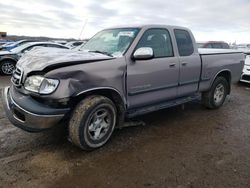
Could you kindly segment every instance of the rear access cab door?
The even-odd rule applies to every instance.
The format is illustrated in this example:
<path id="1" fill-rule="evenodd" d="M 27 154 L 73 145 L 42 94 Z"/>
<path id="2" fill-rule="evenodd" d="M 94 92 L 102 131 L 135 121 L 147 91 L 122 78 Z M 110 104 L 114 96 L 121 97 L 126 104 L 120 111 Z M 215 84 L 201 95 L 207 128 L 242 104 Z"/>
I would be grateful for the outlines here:
<path id="1" fill-rule="evenodd" d="M 180 66 L 179 73 L 179 79 L 178 84 L 179 82 L 178 91 L 178 97 L 180 97 L 190 95 L 198 91 L 201 73 L 201 59 L 197 49 L 194 45 L 195 44 L 196 44 L 195 40 L 191 32 L 187 30 L 181 29 L 173 29 L 177 45 L 177 50 L 179 61 Z"/>

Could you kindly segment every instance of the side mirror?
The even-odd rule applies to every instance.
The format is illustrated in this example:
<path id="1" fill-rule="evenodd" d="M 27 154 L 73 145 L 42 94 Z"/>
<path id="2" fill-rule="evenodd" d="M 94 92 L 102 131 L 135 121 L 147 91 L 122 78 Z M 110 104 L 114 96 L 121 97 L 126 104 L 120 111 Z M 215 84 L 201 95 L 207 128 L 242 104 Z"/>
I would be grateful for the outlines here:
<path id="1" fill-rule="evenodd" d="M 134 52 L 133 57 L 134 60 L 143 60 L 152 59 L 154 55 L 153 53 L 153 49 L 149 47 L 142 47 L 140 48 L 139 48 Z"/>

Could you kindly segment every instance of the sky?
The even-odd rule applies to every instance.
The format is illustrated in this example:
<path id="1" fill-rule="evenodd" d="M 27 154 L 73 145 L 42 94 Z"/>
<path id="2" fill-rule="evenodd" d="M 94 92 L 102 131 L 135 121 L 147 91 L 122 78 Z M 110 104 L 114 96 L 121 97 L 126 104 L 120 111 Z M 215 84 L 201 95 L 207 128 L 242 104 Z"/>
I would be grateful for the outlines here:
<path id="1" fill-rule="evenodd" d="M 229 43 L 235 42 L 240 43 L 250 43 L 250 0 L 176 0 L 172 1 L 156 0 L 151 1 L 139 0 L 73 0 L 69 1 L 63 0 L 7 0 L 0 2 L 0 31 L 5 31 L 11 35 L 44 36 L 62 38 L 88 38 L 92 36 L 97 32 L 105 28 L 114 26 L 144 24 L 157 24 L 176 25 L 188 27 L 192 30 L 197 41 L 205 41 L 216 40 L 225 41 Z"/>

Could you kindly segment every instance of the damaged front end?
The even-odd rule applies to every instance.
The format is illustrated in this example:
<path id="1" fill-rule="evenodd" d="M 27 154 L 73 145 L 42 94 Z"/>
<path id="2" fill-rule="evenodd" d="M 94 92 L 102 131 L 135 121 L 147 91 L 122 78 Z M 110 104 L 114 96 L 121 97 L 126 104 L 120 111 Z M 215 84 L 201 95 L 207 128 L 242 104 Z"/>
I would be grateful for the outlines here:
<path id="1" fill-rule="evenodd" d="M 24 130 L 31 132 L 39 132 L 50 128 L 58 124 L 65 116 L 69 112 L 70 108 L 51 108 L 44 104 L 40 103 L 33 99 L 29 96 L 25 96 L 19 93 L 12 87 L 8 87 L 3 90 L 2 96 L 3 94 L 3 102 L 4 108 L 6 115 L 12 124 Z"/>
<path id="2" fill-rule="evenodd" d="M 79 99 L 80 94 L 93 90 L 103 88 L 111 88 L 111 85 L 123 99 L 124 87 L 123 79 L 125 75 L 125 61 L 123 58 L 119 58 L 119 64 L 115 58 L 99 54 L 71 52 L 65 53 L 65 49 L 59 58 L 58 56 L 61 52 L 61 50 L 53 49 L 55 55 L 51 52 L 45 55 L 45 49 L 40 49 L 38 50 L 34 50 L 24 55 L 17 64 L 17 67 L 12 78 L 12 86 L 4 89 L 3 93 L 4 105 L 4 109 L 9 120 L 16 126 L 24 130 L 31 132 L 37 132 L 48 129 L 67 119 L 68 115 L 77 103 L 76 98 Z"/>

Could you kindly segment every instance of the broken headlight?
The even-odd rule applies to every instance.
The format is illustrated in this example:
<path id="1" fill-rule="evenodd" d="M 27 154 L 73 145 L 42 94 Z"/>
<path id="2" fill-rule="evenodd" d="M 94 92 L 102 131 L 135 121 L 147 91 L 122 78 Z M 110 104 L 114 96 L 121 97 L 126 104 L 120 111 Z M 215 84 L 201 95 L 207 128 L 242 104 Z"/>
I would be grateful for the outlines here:
<path id="1" fill-rule="evenodd" d="M 26 79 L 24 84 L 24 88 L 29 91 L 34 92 L 41 94 L 50 94 L 54 92 L 57 88 L 59 84 L 59 80 L 46 78 L 42 76 L 31 76 Z"/>

